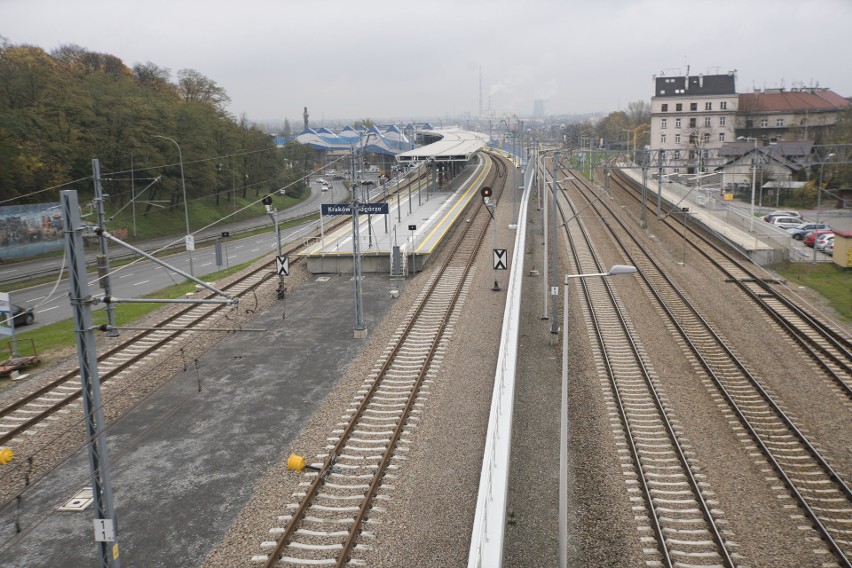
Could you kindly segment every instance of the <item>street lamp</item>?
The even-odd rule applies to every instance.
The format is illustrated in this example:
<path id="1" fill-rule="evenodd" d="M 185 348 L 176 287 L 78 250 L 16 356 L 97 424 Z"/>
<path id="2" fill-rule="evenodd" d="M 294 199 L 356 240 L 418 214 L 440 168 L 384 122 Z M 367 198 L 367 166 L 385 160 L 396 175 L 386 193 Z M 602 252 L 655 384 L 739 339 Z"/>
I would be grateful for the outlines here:
<path id="1" fill-rule="evenodd" d="M 568 283 L 571 278 L 606 277 L 615 275 L 637 273 L 637 267 L 630 265 L 613 265 L 608 272 L 600 273 L 568 274 L 564 275 L 563 339 L 560 429 L 560 462 L 559 495 L 559 568 L 566 568 L 568 555 L 567 545 L 568 537 L 567 523 L 568 500 L 568 368 L 568 342 L 569 304 L 568 300 L 569 290 Z"/>
<path id="2" fill-rule="evenodd" d="M 152 137 L 169 140 L 178 147 L 181 174 L 183 201 L 184 203 L 186 231 L 185 241 L 185 245 L 189 255 L 190 275 L 194 277 L 193 264 L 193 257 L 192 252 L 194 249 L 194 242 L 190 230 L 188 211 L 188 205 L 186 193 L 185 182 L 184 169 L 182 157 L 182 152 L 179 144 L 173 139 L 165 136 L 155 135 Z"/>
<path id="3" fill-rule="evenodd" d="M 836 156 L 834 153 L 829 153 L 826 157 L 820 164 L 820 170 L 819 181 L 817 186 L 818 192 L 817 209 L 816 222 L 818 225 L 820 221 L 821 205 L 821 198 L 823 178 L 823 172 L 825 163 L 829 160 Z M 814 242 L 812 263 L 815 263 L 817 255 L 816 242 Z"/>
<path id="4" fill-rule="evenodd" d="M 751 233 L 753 229 L 755 198 L 756 166 L 757 139 L 752 137 L 745 137 L 741 136 L 736 139 L 742 141 L 751 141 L 754 143 L 752 159 L 752 176 L 751 189 L 750 212 L 750 219 L 749 230 Z"/>

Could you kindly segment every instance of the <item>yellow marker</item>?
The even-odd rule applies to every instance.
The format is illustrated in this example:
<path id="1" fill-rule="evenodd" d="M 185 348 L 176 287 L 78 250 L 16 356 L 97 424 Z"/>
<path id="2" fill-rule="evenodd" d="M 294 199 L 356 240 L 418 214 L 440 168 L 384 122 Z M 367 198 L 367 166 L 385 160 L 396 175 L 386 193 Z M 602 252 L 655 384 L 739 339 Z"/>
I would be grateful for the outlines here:
<path id="1" fill-rule="evenodd" d="M 119 555 L 119 550 L 117 542 L 116 545 L 115 543 L 112 550 L 113 554 L 113 558 L 114 560 L 118 559 Z"/>
<path id="2" fill-rule="evenodd" d="M 5 465 L 12 461 L 14 454 L 10 448 L 6 447 L 0 447 L 0 464 Z"/>
<path id="3" fill-rule="evenodd" d="M 305 467 L 305 460 L 303 456 L 299 456 L 295 454 L 291 454 L 288 459 L 287 466 L 288 471 L 303 471 Z"/>

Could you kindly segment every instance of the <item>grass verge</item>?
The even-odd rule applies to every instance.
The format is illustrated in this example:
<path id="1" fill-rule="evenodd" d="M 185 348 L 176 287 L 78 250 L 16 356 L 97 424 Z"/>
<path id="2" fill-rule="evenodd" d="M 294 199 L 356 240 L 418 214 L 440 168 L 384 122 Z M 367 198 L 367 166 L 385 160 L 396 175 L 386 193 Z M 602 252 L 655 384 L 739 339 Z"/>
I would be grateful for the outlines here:
<path id="1" fill-rule="evenodd" d="M 49 364 L 74 353 L 76 344 L 75 323 L 72 318 L 31 330 L 16 333 L 19 354 L 23 356 L 33 355 L 33 342 L 41 360 L 41 365 Z M 128 325 L 139 320 L 164 306 L 160 304 L 144 303 L 124 303 L 116 306 L 115 314 L 117 326 Z M 146 298 L 172 299 L 181 297 L 195 290 L 195 282 L 187 281 L 144 296 Z M 250 261 L 203 277 L 205 281 L 215 281 L 236 273 L 255 261 Z M 93 325 L 106 324 L 106 310 L 98 309 L 92 312 Z M 6 339 L 3 344 L 3 351 L 0 355 L 0 360 L 5 360 L 11 352 L 11 339 Z"/>
<path id="2" fill-rule="evenodd" d="M 791 283 L 811 288 L 825 298 L 843 321 L 848 323 L 852 322 L 852 271 L 843 268 L 831 263 L 787 263 L 774 269 Z"/>

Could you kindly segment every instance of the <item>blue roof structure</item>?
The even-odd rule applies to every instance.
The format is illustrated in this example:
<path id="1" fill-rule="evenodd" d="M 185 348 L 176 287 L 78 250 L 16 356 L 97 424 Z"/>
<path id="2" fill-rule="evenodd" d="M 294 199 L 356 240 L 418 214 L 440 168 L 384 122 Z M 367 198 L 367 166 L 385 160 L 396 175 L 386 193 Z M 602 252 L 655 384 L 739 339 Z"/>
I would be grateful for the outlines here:
<path id="1" fill-rule="evenodd" d="M 348 124 L 338 134 L 324 127 L 316 130 L 309 127 L 291 139 L 303 144 L 308 145 L 318 151 L 341 150 L 348 150 L 354 146 L 363 147 L 366 152 L 394 156 L 405 151 L 411 150 L 415 145 L 394 125 L 384 128 L 384 132 L 377 126 L 367 127 L 361 124 L 357 130 Z M 288 140 L 276 136 L 275 141 L 280 146 Z"/>

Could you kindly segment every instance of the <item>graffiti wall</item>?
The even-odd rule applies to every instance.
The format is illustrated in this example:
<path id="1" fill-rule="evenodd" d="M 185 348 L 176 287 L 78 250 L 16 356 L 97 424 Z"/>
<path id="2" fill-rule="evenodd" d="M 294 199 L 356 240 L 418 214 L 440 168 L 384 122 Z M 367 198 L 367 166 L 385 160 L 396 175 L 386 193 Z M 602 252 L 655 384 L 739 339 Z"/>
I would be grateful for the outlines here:
<path id="1" fill-rule="evenodd" d="M 20 205 L 0 207 L 0 261 L 25 258 L 62 249 L 64 245 L 63 236 L 63 222 L 59 203 L 45 203 L 41 204 Z"/>

